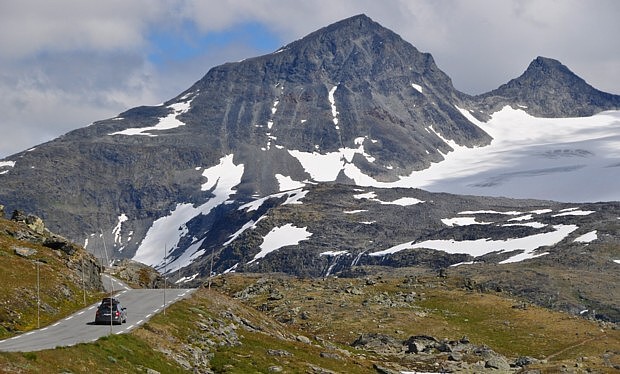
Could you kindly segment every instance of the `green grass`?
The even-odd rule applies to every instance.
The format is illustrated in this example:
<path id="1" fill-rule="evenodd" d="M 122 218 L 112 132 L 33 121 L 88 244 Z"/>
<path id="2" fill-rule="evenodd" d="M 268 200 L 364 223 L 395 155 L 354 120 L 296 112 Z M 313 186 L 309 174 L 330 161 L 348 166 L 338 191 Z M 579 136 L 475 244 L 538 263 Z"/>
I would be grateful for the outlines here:
<path id="1" fill-rule="evenodd" d="M 164 373 L 186 373 L 184 369 L 173 361 L 168 359 L 164 354 L 155 350 L 144 342 L 131 335 L 114 335 L 100 339 L 93 343 L 77 345 L 73 347 L 61 348 L 36 352 L 16 353 L 0 352 L 0 372 L 21 371 L 31 373 L 56 373 L 61 372 L 84 373 L 114 372 L 119 373 L 134 373 L 145 372 L 149 368 Z"/>

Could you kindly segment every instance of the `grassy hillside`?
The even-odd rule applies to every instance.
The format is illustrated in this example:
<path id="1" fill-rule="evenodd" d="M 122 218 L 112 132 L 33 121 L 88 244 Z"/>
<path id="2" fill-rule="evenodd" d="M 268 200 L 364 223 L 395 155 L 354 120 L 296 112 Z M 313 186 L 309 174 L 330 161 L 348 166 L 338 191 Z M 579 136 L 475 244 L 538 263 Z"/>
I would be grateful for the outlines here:
<path id="1" fill-rule="evenodd" d="M 0 218 L 0 293 L 0 340 L 35 328 L 38 323 L 42 327 L 67 315 L 93 302 L 101 296 L 99 268 L 94 259 L 83 249 L 73 245 L 68 245 L 62 249 L 53 249 L 49 246 L 57 247 L 62 245 L 63 241 L 40 227 L 31 227 L 26 223 Z M 37 292 L 40 298 L 39 319 L 37 321 Z M 37 261 L 38 263 L 38 283 L 37 280 Z"/>
<path id="2" fill-rule="evenodd" d="M 9 372 L 117 372 L 128 373 L 151 372 L 172 373 L 179 372 L 252 373 L 282 372 L 297 373 L 394 373 L 407 370 L 412 371 L 437 372 L 445 369 L 460 372 L 498 372 L 488 366 L 493 359 L 529 365 L 510 368 L 516 372 L 532 368 L 547 373 L 562 371 L 611 373 L 620 370 L 620 333 L 613 325 L 597 323 L 536 307 L 496 292 L 484 293 L 468 291 L 459 278 L 439 278 L 432 274 L 415 274 L 386 275 L 363 279 L 302 279 L 273 275 L 229 275 L 217 278 L 211 290 L 201 289 L 190 298 L 179 302 L 128 335 L 112 335 L 91 344 L 83 344 L 73 347 L 29 353 L 0 353 L 0 367 Z M 431 336 L 440 343 L 467 342 L 468 350 L 445 352 L 435 349 L 422 353 L 408 352 L 403 342 L 417 335 Z"/>

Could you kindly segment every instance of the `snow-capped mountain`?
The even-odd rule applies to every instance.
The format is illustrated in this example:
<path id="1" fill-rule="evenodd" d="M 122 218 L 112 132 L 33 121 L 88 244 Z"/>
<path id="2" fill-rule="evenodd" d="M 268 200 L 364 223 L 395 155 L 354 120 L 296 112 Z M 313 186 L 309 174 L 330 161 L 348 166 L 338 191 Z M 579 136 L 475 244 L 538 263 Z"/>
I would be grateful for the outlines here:
<path id="1" fill-rule="evenodd" d="M 419 246 L 446 251 L 433 263 L 443 265 L 492 258 L 502 262 L 541 257 L 542 249 L 524 244 L 539 239 L 548 246 L 576 239 L 575 235 L 589 235 L 598 228 L 554 216 L 571 207 L 559 204 L 482 198 L 459 198 L 446 194 L 429 195 L 410 188 L 418 187 L 437 192 L 584 202 L 620 199 L 620 146 L 620 97 L 595 90 L 557 61 L 538 57 L 522 76 L 487 94 L 473 97 L 457 91 L 432 58 L 362 14 L 330 25 L 269 54 L 215 67 L 189 89 L 161 105 L 134 108 L 0 161 L 0 201 L 10 210 L 19 209 L 41 215 L 51 229 L 82 243 L 92 252 L 102 257 L 104 247 L 113 251 L 112 257 L 126 257 L 175 272 L 185 279 L 200 279 L 212 271 L 263 270 L 318 275 L 346 270 L 347 266 L 390 261 Z M 485 237 L 500 246 L 473 253 L 435 241 L 453 240 L 463 222 L 479 222 L 482 216 L 462 212 L 491 209 L 484 204 L 504 206 L 489 225 L 475 225 L 474 246 Z M 372 217 L 358 218 L 365 208 L 354 208 L 372 203 L 382 208 L 373 213 L 383 217 L 381 225 Z M 522 218 L 524 226 L 510 220 L 541 212 L 541 220 Z M 604 216 L 609 225 L 617 223 L 617 212 Z M 359 231 L 369 233 L 367 241 L 354 239 Z M 352 198 L 351 188 L 360 188 L 360 198 Z M 351 186 L 347 189 L 325 185 L 334 182 Z M 618 210 L 612 203 L 595 211 Z M 403 215 L 415 217 L 414 221 L 402 225 Z M 509 217 L 505 211 L 519 211 L 519 216 Z M 389 200 L 374 198 L 382 193 L 390 196 Z M 336 217 L 330 227 L 318 227 Z M 322 199 L 324 204 L 307 204 Z"/>

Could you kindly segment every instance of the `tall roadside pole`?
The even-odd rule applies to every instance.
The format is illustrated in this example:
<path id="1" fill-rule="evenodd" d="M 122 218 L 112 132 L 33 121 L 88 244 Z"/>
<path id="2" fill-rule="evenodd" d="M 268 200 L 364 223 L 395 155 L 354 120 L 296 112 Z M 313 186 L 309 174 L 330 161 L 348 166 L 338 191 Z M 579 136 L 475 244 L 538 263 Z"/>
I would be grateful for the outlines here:
<path id="1" fill-rule="evenodd" d="M 39 269 L 40 265 L 40 262 L 37 258 L 36 263 L 37 284 L 37 329 L 40 328 L 40 277 Z"/>
<path id="2" fill-rule="evenodd" d="M 110 335 L 112 334 L 113 328 L 113 307 L 112 298 L 114 294 L 114 284 L 111 278 L 109 276 L 111 289 L 110 300 Z M 107 248 L 105 242 L 105 238 L 103 234 L 102 230 L 100 230 L 103 244 L 104 252 L 106 258 L 106 262 L 108 267 L 110 266 L 109 260 L 107 252 Z"/>
<path id="3" fill-rule="evenodd" d="M 164 265 L 164 280 L 163 299 L 163 313 L 165 316 L 166 312 L 166 301 L 167 273 L 167 245 L 165 245 L 164 248 L 164 259 L 163 257 Z"/>
<path id="4" fill-rule="evenodd" d="M 85 283 L 84 264 L 84 254 L 82 255 L 81 264 L 82 281 L 83 297 L 83 305 L 86 306 L 86 294 Z"/>

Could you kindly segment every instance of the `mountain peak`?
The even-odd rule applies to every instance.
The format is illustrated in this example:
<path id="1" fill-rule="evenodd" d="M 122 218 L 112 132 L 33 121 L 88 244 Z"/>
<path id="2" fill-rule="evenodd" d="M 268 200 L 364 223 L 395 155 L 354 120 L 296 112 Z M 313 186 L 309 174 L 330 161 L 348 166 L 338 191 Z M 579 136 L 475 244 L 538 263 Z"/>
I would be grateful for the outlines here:
<path id="1" fill-rule="evenodd" d="M 539 56 L 531 62 L 525 72 L 520 78 L 523 78 L 534 75 L 537 79 L 544 78 L 551 79 L 555 81 L 561 81 L 568 80 L 567 84 L 576 84 L 574 83 L 587 84 L 584 80 L 575 74 L 567 67 L 559 61 L 555 59 Z"/>
<path id="2" fill-rule="evenodd" d="M 485 111 L 493 112 L 506 105 L 517 105 L 533 115 L 544 117 L 575 117 L 590 116 L 601 111 L 620 108 L 620 96 L 607 93 L 597 90 L 559 61 L 551 58 L 538 56 L 529 65 L 523 74 L 487 94 L 480 95 Z"/>
<path id="3" fill-rule="evenodd" d="M 392 32 L 371 19 L 371 18 L 364 14 L 359 14 L 354 16 L 338 21 L 315 31 L 307 35 L 304 39 L 315 37 L 314 36 L 346 30 L 358 32 L 363 34 L 372 31 L 384 30 L 392 33 Z"/>

